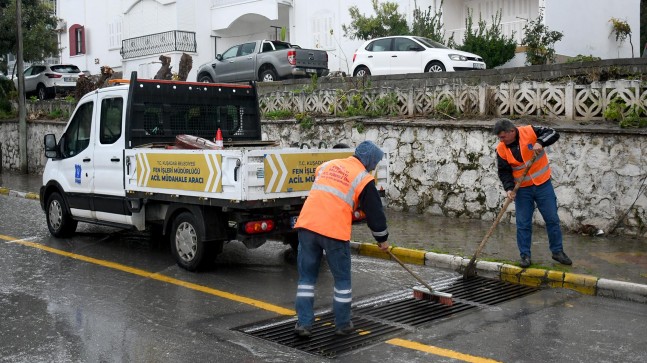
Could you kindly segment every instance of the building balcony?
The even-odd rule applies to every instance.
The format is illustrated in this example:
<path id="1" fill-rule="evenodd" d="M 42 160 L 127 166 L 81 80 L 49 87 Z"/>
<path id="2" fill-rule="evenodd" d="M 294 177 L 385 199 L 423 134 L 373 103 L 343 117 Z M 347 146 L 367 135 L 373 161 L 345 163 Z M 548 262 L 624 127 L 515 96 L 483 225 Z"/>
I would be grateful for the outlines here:
<path id="1" fill-rule="evenodd" d="M 279 20 L 279 6 L 286 6 L 291 7 L 293 4 L 293 0 L 212 0 L 211 19 L 212 17 L 212 30 L 216 31 L 220 30 L 227 29 L 237 20 L 244 22 L 253 24 L 261 17 L 270 20 Z"/>
<path id="2" fill-rule="evenodd" d="M 145 56 L 175 52 L 186 52 L 195 53 L 197 50 L 196 33 L 184 31 L 175 30 L 122 40 L 121 54 L 123 59 L 127 59 Z"/>

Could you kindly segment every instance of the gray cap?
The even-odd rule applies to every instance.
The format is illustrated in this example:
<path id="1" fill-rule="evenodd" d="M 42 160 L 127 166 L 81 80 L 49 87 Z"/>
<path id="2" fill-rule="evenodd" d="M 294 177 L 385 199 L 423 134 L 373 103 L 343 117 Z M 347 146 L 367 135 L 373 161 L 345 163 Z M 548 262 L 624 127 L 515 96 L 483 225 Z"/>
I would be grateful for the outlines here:
<path id="1" fill-rule="evenodd" d="M 372 141 L 366 140 L 359 144 L 355 150 L 355 155 L 362 163 L 369 172 L 375 169 L 377 165 L 382 159 L 385 153 L 374 143 Z"/>

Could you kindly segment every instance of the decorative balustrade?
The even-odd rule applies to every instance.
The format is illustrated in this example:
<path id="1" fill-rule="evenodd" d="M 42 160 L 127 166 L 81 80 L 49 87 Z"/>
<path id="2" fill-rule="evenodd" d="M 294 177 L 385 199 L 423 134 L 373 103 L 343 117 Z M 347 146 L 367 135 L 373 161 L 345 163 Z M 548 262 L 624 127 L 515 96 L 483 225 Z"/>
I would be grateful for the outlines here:
<path id="1" fill-rule="evenodd" d="M 126 39 L 122 41 L 122 45 L 121 52 L 123 59 L 126 59 L 144 56 L 161 54 L 176 51 L 187 52 L 191 52 L 195 53 L 197 49 L 196 36 L 195 32 L 182 31 L 177 30 L 170 31 L 138 37 Z"/>
<path id="2" fill-rule="evenodd" d="M 262 113 L 285 110 L 333 116 L 342 114 L 350 107 L 362 108 L 365 113 L 376 112 L 381 107 L 384 114 L 407 116 L 425 116 L 433 113 L 439 103 L 451 101 L 462 113 L 480 115 L 496 113 L 496 116 L 543 116 L 568 120 L 603 120 L 603 112 L 612 100 L 619 97 L 626 105 L 625 113 L 633 106 L 647 111 L 647 85 L 637 80 L 615 80 L 582 85 L 573 83 L 553 84 L 546 82 L 533 82 L 503 83 L 497 86 L 484 84 L 477 86 L 455 85 L 430 86 L 422 88 L 403 88 L 391 87 L 356 89 L 345 91 L 329 89 L 316 90 L 312 93 L 288 91 L 278 91 L 258 96 Z"/>

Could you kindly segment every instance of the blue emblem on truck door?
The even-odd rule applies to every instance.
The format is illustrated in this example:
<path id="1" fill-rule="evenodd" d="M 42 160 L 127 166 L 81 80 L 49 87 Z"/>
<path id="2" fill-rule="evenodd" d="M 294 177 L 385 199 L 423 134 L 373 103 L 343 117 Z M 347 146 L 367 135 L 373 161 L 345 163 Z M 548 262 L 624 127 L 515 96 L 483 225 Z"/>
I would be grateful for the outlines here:
<path id="1" fill-rule="evenodd" d="M 77 164 L 75 164 L 75 183 L 77 184 L 81 184 L 81 176 L 82 170 L 81 165 Z"/>

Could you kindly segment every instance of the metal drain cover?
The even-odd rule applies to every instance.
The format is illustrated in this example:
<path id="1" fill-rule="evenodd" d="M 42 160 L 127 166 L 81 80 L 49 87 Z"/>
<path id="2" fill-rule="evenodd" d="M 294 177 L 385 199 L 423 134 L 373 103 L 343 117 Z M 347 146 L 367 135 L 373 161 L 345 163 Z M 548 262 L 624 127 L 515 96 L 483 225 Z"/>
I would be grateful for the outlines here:
<path id="1" fill-rule="evenodd" d="M 353 334 L 341 337 L 335 335 L 334 318 L 331 312 L 317 314 L 312 337 L 308 339 L 299 338 L 294 333 L 296 318 L 279 318 L 234 328 L 246 334 L 316 355 L 331 358 L 365 346 L 377 343 L 408 331 L 413 331 L 418 326 L 468 310 L 490 306 L 521 297 L 537 291 L 537 288 L 513 284 L 481 277 L 476 277 L 465 280 L 456 278 L 436 282 L 432 284 L 435 289 L 453 294 L 455 304 L 450 307 L 433 302 L 413 299 L 411 289 L 398 291 L 364 300 L 353 305 L 352 310 L 352 320 L 356 330 Z"/>

